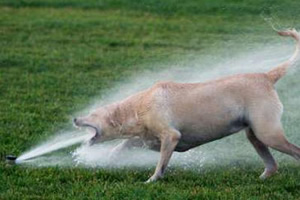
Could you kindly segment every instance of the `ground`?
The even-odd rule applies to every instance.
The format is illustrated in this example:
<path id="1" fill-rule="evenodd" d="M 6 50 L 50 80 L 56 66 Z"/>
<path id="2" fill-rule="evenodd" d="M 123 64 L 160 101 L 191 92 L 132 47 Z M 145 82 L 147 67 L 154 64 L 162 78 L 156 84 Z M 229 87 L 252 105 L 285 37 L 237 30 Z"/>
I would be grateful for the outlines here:
<path id="1" fill-rule="evenodd" d="M 91 169 L 74 167 L 68 168 L 53 167 L 35 168 L 7 165 L 3 157 L 7 154 L 18 155 L 48 136 L 65 127 L 70 123 L 70 115 L 86 106 L 93 97 L 102 97 L 104 89 L 111 88 L 135 74 L 143 74 L 144 70 L 157 71 L 161 65 L 154 65 L 172 60 L 179 60 L 187 55 L 212 54 L 216 48 L 222 48 L 222 44 L 238 43 L 243 50 L 243 44 L 269 43 L 278 38 L 264 19 L 273 19 L 283 27 L 299 26 L 299 12 L 300 2 L 288 0 L 265 1 L 261 0 L 245 1 L 227 0 L 182 1 L 174 0 L 95 0 L 91 1 L 77 0 L 22 0 L 0 0 L 0 151 L 1 155 L 0 168 L 0 199 L 300 199 L 300 166 L 294 161 L 280 162 L 280 172 L 269 180 L 262 181 L 257 178 L 263 169 L 262 164 L 253 165 L 246 162 L 230 161 L 223 165 L 213 166 L 199 171 L 171 168 L 164 179 L 154 184 L 143 183 L 152 173 L 153 169 L 128 168 L 124 169 Z M 279 92 L 284 102 L 300 93 L 299 72 L 286 78 L 284 87 L 279 87 Z M 291 111 L 299 107 L 288 107 L 283 118 L 284 127 L 288 136 L 299 131 L 300 126 L 297 122 L 300 116 Z M 293 142 L 299 145 L 299 137 Z M 296 101 L 290 104 L 296 106 Z"/>

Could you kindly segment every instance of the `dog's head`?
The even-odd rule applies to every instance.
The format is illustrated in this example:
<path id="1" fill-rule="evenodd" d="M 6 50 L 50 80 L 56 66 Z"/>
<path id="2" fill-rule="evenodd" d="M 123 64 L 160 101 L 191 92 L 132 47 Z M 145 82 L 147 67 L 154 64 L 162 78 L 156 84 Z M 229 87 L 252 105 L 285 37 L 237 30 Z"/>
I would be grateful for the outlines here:
<path id="1" fill-rule="evenodd" d="M 86 116 L 82 117 L 77 117 L 73 119 L 73 122 L 76 127 L 85 127 L 89 130 L 95 133 L 94 138 L 93 136 L 89 142 L 90 146 L 91 145 L 105 141 L 112 140 L 120 137 L 120 132 L 121 128 L 122 127 L 112 121 L 110 113 L 106 110 L 108 109 L 101 108 Z"/>

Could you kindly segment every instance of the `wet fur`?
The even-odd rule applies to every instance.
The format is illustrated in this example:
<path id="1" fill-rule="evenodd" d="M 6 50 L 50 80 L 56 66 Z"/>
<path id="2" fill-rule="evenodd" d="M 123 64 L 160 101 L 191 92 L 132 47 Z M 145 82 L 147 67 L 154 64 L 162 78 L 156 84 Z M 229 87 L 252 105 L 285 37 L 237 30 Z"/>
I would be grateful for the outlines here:
<path id="1" fill-rule="evenodd" d="M 299 34 L 294 30 L 282 31 L 280 35 L 293 37 L 297 42 L 296 51 L 290 59 L 267 73 L 260 73 L 235 75 L 203 83 L 187 83 L 161 82 L 146 90 L 131 96 L 120 102 L 100 108 L 87 117 L 78 118 L 73 121 L 78 126 L 87 126 L 96 130 L 96 134 L 91 143 L 95 143 L 118 138 L 128 139 L 115 148 L 112 154 L 118 154 L 128 148 L 135 146 L 144 146 L 161 152 L 161 157 L 154 174 L 147 182 L 154 181 L 163 176 L 166 167 L 173 151 L 183 152 L 195 147 L 230 135 L 245 129 L 248 139 L 261 157 L 265 164 L 265 170 L 260 178 L 267 178 L 276 172 L 278 166 L 267 148 L 270 147 L 300 159 L 300 149 L 285 139 L 280 120 L 283 111 L 283 107 L 276 92 L 274 85 L 280 78 L 286 74 L 288 67 L 294 63 L 299 53 Z"/>

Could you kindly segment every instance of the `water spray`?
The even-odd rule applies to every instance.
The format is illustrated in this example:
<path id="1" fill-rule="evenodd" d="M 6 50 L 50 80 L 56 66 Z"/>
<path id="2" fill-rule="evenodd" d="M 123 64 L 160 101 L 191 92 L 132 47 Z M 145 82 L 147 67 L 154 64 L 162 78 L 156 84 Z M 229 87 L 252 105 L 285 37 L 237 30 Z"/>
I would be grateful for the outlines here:
<path id="1" fill-rule="evenodd" d="M 55 151 L 59 150 L 78 144 L 83 144 L 90 140 L 93 136 L 93 134 L 91 133 L 75 132 L 76 131 L 72 132 L 68 132 L 61 134 L 59 134 L 49 140 L 48 141 L 29 151 L 24 153 L 18 157 L 11 155 L 6 156 L 6 161 L 11 164 L 19 164 L 27 162 L 39 157 L 42 156 L 46 155 Z"/>
<path id="2" fill-rule="evenodd" d="M 119 85 L 107 91 L 107 95 L 102 100 L 93 101 L 88 109 L 81 112 L 86 112 L 100 106 L 123 99 L 132 94 L 150 87 L 157 81 L 162 80 L 172 80 L 178 82 L 201 82 L 217 78 L 226 75 L 230 75 L 240 73 L 263 72 L 267 71 L 273 66 L 286 59 L 283 54 L 289 55 L 293 49 L 284 42 L 270 45 L 261 44 L 256 46 L 250 45 L 251 49 L 245 50 L 242 54 L 237 51 L 232 53 L 227 57 L 215 50 L 213 54 L 221 55 L 213 58 L 207 55 L 198 55 L 196 60 L 183 59 L 182 63 L 171 63 L 169 67 L 164 66 L 160 72 L 145 72 L 138 76 L 129 78 L 126 84 Z M 121 141 L 115 141 L 92 146 L 84 145 L 85 141 L 89 140 L 94 135 L 77 131 L 63 131 L 52 138 L 32 149 L 22 154 L 18 158 L 12 155 L 6 156 L 6 162 L 14 164 L 31 164 L 35 166 L 75 166 L 77 165 L 89 167 L 118 167 L 129 166 L 154 167 L 159 157 L 159 153 L 144 149 L 134 149 L 127 152 L 116 163 L 111 163 L 108 158 L 110 151 Z M 221 164 L 220 160 L 228 159 L 229 160 L 236 159 L 240 160 L 245 159 L 257 161 L 257 157 L 250 144 L 249 145 L 243 134 L 236 134 L 227 138 L 207 144 L 184 153 L 174 153 L 170 162 L 171 167 L 173 165 L 189 168 L 200 168 L 205 163 Z M 63 154 L 53 155 L 56 151 L 72 146 L 73 145 L 79 145 L 74 149 Z M 289 93 L 289 102 L 293 102 L 293 97 Z M 234 59 L 231 54 L 235 54 Z M 285 86 L 279 84 L 278 87 Z"/>

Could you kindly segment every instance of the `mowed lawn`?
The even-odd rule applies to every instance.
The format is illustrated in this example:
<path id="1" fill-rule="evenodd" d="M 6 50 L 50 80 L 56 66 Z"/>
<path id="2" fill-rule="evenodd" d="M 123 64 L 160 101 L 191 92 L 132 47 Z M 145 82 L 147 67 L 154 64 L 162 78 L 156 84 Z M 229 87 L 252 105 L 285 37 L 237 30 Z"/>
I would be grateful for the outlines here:
<path id="1" fill-rule="evenodd" d="M 185 1 L 171 0 L 94 0 L 90 1 L 78 0 L 22 0 L 0 0 L 0 187 L 0 199 L 176 199 L 300 199 L 300 166 L 296 163 L 280 163 L 280 173 L 268 180 L 262 181 L 257 178 L 263 169 L 263 165 L 250 165 L 246 163 L 231 164 L 202 169 L 202 172 L 177 168 L 170 169 L 163 180 L 150 184 L 143 184 L 155 169 L 88 169 L 75 167 L 69 168 L 52 167 L 36 168 L 6 165 L 4 157 L 8 154 L 19 154 L 71 123 L 70 118 L 73 113 L 84 108 L 92 98 L 102 95 L 101 91 L 108 89 L 136 74 L 142 74 L 144 70 L 159 71 L 161 63 L 183 58 L 187 55 L 212 54 L 215 48 L 220 48 L 227 42 L 243 44 L 246 39 L 248 43 L 269 42 L 278 38 L 263 18 L 272 18 L 284 28 L 294 26 L 300 28 L 299 2 L 295 0 L 278 0 L 272 1 L 254 0 L 250 1 L 194 0 Z M 289 91 L 293 87 L 300 88 L 297 72 L 291 78 Z M 286 127 L 288 132 L 300 130 Z M 280 91 L 284 96 L 284 89 Z"/>

